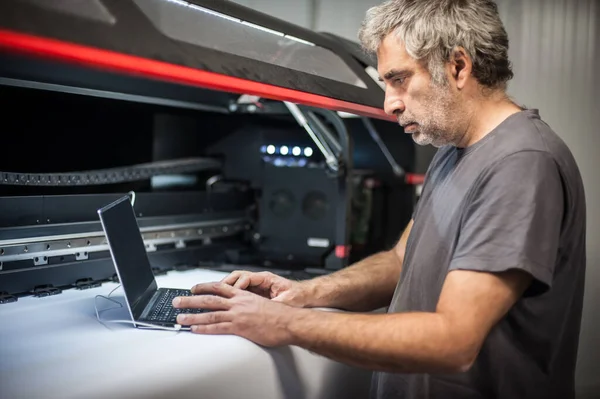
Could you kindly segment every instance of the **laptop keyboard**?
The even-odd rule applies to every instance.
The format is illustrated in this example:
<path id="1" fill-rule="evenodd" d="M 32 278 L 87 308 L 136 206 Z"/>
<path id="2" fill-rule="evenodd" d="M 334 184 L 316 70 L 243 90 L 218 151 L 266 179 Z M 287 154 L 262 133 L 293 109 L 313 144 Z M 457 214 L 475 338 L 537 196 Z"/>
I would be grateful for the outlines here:
<path id="1" fill-rule="evenodd" d="M 184 296 L 192 296 L 193 294 L 188 290 L 182 290 L 170 289 L 163 294 L 155 304 L 147 319 L 151 321 L 172 322 L 176 323 L 177 314 L 178 315 L 182 313 L 187 314 L 195 314 L 208 312 L 208 309 L 189 309 L 173 308 L 172 302 L 175 297 Z"/>

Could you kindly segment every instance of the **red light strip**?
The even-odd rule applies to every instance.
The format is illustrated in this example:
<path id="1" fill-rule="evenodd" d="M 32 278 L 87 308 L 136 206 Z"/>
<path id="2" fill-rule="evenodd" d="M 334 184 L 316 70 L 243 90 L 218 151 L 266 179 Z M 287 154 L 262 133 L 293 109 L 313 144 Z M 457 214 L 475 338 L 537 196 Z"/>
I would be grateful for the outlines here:
<path id="1" fill-rule="evenodd" d="M 405 175 L 405 182 L 410 185 L 419 185 L 424 183 L 425 179 L 425 175 L 423 174 L 409 174 L 411 173 Z"/>
<path id="2" fill-rule="evenodd" d="M 182 84 L 192 85 L 204 88 L 234 93 L 254 95 L 274 100 L 296 102 L 306 105 L 367 116 L 386 120 L 395 121 L 395 118 L 388 115 L 381 109 L 334 99 L 322 96 L 220 74 L 124 54 L 41 37 L 4 30 L 0 30 L 0 47 L 12 51 L 31 54 L 89 66 L 97 67 L 130 74 L 136 74 Z"/>

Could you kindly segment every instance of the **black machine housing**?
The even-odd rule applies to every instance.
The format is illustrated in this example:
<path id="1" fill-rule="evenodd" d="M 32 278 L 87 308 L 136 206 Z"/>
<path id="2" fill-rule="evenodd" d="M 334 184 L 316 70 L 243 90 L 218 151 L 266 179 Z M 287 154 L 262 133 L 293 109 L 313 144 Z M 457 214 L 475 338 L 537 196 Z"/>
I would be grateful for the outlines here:
<path id="1" fill-rule="evenodd" d="M 302 99 L 290 101 L 193 85 L 22 53 L 0 46 L 0 94 L 2 145 L 0 155 L 0 294 L 0 302 L 14 300 L 23 295 L 52 295 L 68 288 L 84 289 L 117 279 L 96 210 L 126 194 L 130 195 L 155 274 L 198 267 L 227 271 L 236 269 L 269 270 L 298 280 L 338 270 L 369 255 L 392 247 L 412 214 L 416 187 L 407 183 L 404 175 L 415 172 L 416 154 L 412 140 L 395 122 L 313 106 Z M 36 0 L 4 0 L 0 5 L 0 28 L 163 61 L 366 106 L 381 104 L 384 92 L 365 70 L 375 65 L 359 51 L 356 45 L 334 35 L 315 33 L 228 2 L 194 1 L 187 5 L 233 17 L 313 43 L 336 55 L 364 84 L 360 91 L 355 85 L 304 71 L 201 46 L 180 42 L 149 26 L 149 13 L 135 0 L 95 0 L 87 8 L 68 10 Z M 181 21 L 182 2 L 168 0 L 141 0 L 172 13 L 174 22 Z"/>

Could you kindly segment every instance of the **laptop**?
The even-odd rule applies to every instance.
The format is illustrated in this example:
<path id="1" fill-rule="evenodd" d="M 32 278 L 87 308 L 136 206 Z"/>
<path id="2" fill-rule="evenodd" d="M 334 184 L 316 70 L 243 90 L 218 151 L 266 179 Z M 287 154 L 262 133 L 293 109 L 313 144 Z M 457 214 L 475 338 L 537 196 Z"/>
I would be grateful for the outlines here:
<path id="1" fill-rule="evenodd" d="M 190 330 L 187 326 L 180 326 L 176 320 L 178 313 L 203 313 L 209 311 L 204 309 L 177 309 L 172 307 L 172 300 L 178 296 L 192 296 L 191 290 L 172 288 L 159 288 L 156 282 L 137 221 L 133 207 L 128 196 L 125 196 L 97 210 L 106 237 L 114 265 L 125 295 L 125 300 L 134 325 L 139 328 L 152 328 L 152 326 L 177 328 L 183 330 Z"/>

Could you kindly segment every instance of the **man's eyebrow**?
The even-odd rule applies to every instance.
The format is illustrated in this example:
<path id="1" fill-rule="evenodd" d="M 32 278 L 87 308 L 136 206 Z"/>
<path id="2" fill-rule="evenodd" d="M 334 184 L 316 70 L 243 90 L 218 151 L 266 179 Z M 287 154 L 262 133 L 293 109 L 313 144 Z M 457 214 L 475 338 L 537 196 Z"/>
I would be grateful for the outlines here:
<path id="1" fill-rule="evenodd" d="M 384 78 L 379 78 L 380 81 L 387 81 L 397 77 L 404 77 L 404 78 L 408 77 L 413 74 L 412 73 L 411 71 L 407 70 L 401 70 L 393 69 L 389 71 L 382 77 Z"/>

